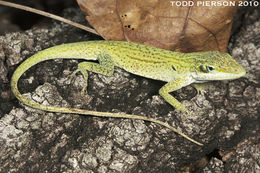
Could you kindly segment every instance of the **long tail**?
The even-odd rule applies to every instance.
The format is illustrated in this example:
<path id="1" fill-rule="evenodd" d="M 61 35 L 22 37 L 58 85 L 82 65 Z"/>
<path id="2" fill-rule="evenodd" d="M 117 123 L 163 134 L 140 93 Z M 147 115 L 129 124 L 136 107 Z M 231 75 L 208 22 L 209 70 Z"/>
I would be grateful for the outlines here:
<path id="1" fill-rule="evenodd" d="M 82 42 L 80 43 L 74 43 L 61 45 L 50 48 L 42 51 L 32 56 L 23 62 L 15 71 L 12 77 L 11 82 L 11 87 L 12 91 L 19 101 L 33 108 L 51 112 L 68 113 L 78 114 L 85 115 L 89 115 L 101 117 L 125 118 L 137 119 L 142 120 L 153 122 L 159 124 L 168 128 L 175 132 L 194 143 L 201 146 L 204 145 L 192 139 L 167 123 L 145 116 L 118 113 L 104 112 L 93 111 L 74 108 L 58 107 L 46 106 L 25 98 L 19 91 L 18 86 L 18 82 L 22 74 L 26 71 L 31 67 L 40 62 L 47 60 L 59 58 L 74 59 L 84 59 L 91 60 L 89 53 L 93 55 L 93 52 L 82 52 L 82 46 L 85 46 L 84 51 L 89 46 L 90 46 L 89 42 Z"/>

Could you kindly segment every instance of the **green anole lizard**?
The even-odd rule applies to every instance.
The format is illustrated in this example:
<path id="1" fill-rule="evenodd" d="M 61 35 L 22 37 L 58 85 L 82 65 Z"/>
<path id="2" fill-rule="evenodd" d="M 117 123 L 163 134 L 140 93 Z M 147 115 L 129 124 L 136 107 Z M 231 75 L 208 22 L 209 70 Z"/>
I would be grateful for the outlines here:
<path id="1" fill-rule="evenodd" d="M 113 117 L 139 119 L 153 122 L 167 127 L 191 141 L 201 146 L 202 144 L 190 138 L 168 124 L 168 123 L 144 116 L 116 113 L 91 111 L 76 108 L 56 107 L 42 105 L 26 98 L 18 91 L 18 81 L 23 73 L 36 64 L 46 60 L 61 58 L 66 59 L 98 60 L 99 63 L 91 62 L 82 62 L 78 64 L 78 68 L 73 72 L 74 76 L 77 72 L 81 72 L 85 80 L 85 85 L 82 90 L 82 94 L 86 90 L 89 71 L 109 76 L 113 74 L 115 65 L 131 73 L 148 78 L 168 82 L 159 90 L 159 94 L 170 104 L 178 110 L 191 114 L 184 106 L 171 95 L 169 93 L 176 90 L 193 83 L 201 83 L 214 80 L 224 80 L 235 79 L 244 76 L 246 72 L 244 68 L 240 65 L 228 54 L 215 51 L 191 53 L 180 53 L 128 42 L 112 41 L 90 41 L 86 42 L 82 42 L 59 45 L 41 51 L 27 59 L 15 70 L 11 80 L 11 87 L 14 94 L 21 102 L 31 107 L 38 109 L 52 112 L 71 113 L 97 116 L 104 117 Z"/>

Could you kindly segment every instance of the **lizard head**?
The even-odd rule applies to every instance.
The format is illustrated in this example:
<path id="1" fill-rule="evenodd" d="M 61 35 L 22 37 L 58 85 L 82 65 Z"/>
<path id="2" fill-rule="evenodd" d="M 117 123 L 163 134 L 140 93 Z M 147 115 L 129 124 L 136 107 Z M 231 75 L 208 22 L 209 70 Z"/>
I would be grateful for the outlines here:
<path id="1" fill-rule="evenodd" d="M 195 80 L 199 82 L 205 82 L 211 80 L 227 80 L 236 79 L 241 77 L 245 75 L 246 73 L 245 69 L 232 58 L 229 54 L 215 51 L 212 51 L 208 52 L 197 53 L 196 64 L 194 71 L 195 71 L 192 75 Z"/>

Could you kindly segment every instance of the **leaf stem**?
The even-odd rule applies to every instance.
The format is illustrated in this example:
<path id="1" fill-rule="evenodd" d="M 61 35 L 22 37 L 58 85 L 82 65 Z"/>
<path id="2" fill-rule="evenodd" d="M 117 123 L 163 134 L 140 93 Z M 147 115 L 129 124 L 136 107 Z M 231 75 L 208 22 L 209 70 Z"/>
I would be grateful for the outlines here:
<path id="1" fill-rule="evenodd" d="M 95 30 L 91 28 L 80 24 L 64 18 L 50 13 L 39 10 L 29 7 L 13 3 L 0 0 L 0 5 L 2 5 L 19 9 L 27 11 L 50 18 L 63 22 L 69 24 L 86 31 L 90 32 L 94 34 L 99 35 Z"/>

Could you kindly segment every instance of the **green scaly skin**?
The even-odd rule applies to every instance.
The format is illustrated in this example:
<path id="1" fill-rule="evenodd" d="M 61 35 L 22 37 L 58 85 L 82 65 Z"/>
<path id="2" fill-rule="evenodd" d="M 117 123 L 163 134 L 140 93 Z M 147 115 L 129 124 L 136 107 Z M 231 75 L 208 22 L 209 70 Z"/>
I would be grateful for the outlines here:
<path id="1" fill-rule="evenodd" d="M 14 94 L 21 102 L 31 107 L 45 111 L 65 113 L 71 113 L 104 117 L 130 118 L 150 121 L 164 126 L 174 131 L 189 140 L 201 146 L 202 144 L 192 139 L 166 123 L 149 117 L 136 115 L 93 111 L 74 108 L 58 107 L 47 106 L 39 104 L 22 96 L 18 89 L 18 81 L 23 73 L 36 64 L 43 61 L 60 58 L 67 59 L 99 60 L 99 63 L 89 62 L 83 62 L 78 64 L 78 68 L 73 74 L 80 72 L 82 73 L 85 79 L 85 86 L 82 90 L 82 94 L 86 91 L 88 75 L 87 70 L 109 76 L 113 74 L 115 65 L 131 73 L 148 78 L 168 82 L 159 91 L 160 95 L 170 104 L 178 110 L 185 112 L 183 113 L 192 114 L 182 104 L 169 94 L 171 92 L 179 89 L 192 83 L 201 83 L 214 80 L 226 80 L 235 79 L 244 76 L 246 72 L 244 68 L 240 65 L 228 54 L 215 51 L 191 53 L 180 53 L 128 42 L 112 41 L 89 41 L 87 42 L 80 42 L 60 45 L 52 47 L 37 53 L 26 60 L 17 68 L 12 77 L 11 83 L 11 87 Z"/>

